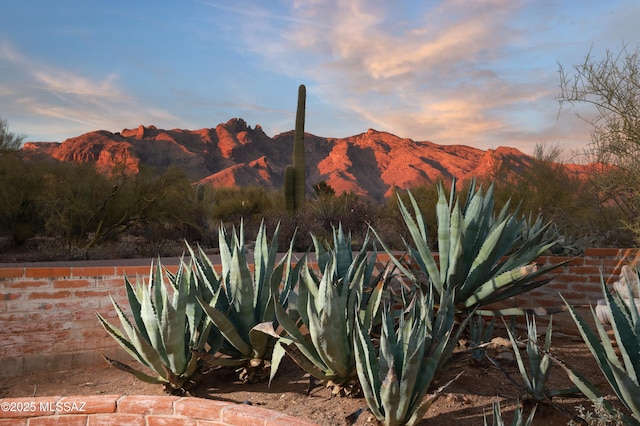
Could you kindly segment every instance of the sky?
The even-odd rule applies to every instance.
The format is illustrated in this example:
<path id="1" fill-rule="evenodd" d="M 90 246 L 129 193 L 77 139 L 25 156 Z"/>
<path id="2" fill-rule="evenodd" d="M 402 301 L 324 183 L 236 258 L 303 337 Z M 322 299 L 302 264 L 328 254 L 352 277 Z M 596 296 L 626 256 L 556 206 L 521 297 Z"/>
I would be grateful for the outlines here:
<path id="1" fill-rule="evenodd" d="M 590 127 L 569 107 L 559 108 L 559 65 L 570 71 L 589 54 L 602 58 L 607 49 L 618 53 L 625 44 L 634 50 L 640 41 L 640 2 L 636 0 L 246 0 L 56 0 L 2 1 L 0 17 L 0 117 L 7 120 L 11 132 L 26 135 L 25 141 L 60 141 L 94 130 L 118 131 L 144 124 L 166 129 L 208 129 L 238 116 L 252 126 L 260 124 L 269 137 L 294 128 L 298 84 L 307 85 L 306 132 L 325 137 L 347 137 L 373 129 L 416 140 L 448 145 L 459 144 L 485 149 L 510 146 L 531 154 L 537 144 L 554 145 L 568 153 L 579 151 L 590 142 Z"/>

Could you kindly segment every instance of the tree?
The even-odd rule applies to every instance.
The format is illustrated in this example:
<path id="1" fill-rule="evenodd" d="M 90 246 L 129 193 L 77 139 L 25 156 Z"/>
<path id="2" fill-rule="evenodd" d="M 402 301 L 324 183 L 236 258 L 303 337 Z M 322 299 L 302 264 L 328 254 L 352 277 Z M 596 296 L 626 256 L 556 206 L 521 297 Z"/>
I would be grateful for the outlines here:
<path id="1" fill-rule="evenodd" d="M 22 135 L 17 135 L 9 131 L 9 128 L 7 120 L 3 118 L 0 118 L 0 153 L 5 152 L 18 151 L 21 147 L 22 143 L 26 136 Z"/>
<path id="2" fill-rule="evenodd" d="M 593 57 L 590 50 L 583 63 L 573 66 L 570 73 L 560 65 L 560 109 L 566 103 L 577 109 L 578 106 L 590 106 L 588 113 L 578 112 L 578 116 L 591 126 L 591 141 L 586 150 L 586 154 L 591 162 L 597 165 L 593 170 L 592 181 L 602 207 L 618 209 L 623 224 L 635 234 L 636 240 L 640 240 L 640 50 L 630 51 L 625 45 L 617 54 L 607 50 L 603 58 L 599 60 Z"/>

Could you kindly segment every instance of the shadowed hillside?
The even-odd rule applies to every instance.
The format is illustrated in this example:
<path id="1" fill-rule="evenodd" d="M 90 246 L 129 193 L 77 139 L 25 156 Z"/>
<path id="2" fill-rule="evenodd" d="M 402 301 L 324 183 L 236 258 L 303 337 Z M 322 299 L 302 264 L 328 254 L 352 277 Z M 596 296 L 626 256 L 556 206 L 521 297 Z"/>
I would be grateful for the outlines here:
<path id="1" fill-rule="evenodd" d="M 51 158 L 63 161 L 94 163 L 101 172 L 108 172 L 116 167 L 122 167 L 136 173 L 143 164 L 161 173 L 173 166 L 185 171 L 191 181 L 221 187 L 257 185 L 269 188 L 280 188 L 283 183 L 284 168 L 291 162 L 293 130 L 269 138 L 258 124 L 253 128 L 242 119 L 234 118 L 211 129 L 189 130 L 174 129 L 165 130 L 150 126 L 113 133 L 102 130 L 92 132 L 57 143 L 27 142 L 22 149 L 27 158 Z M 460 145 L 440 145 L 426 141 L 417 141 L 370 129 L 364 133 L 344 138 L 326 138 L 306 133 L 305 146 L 309 190 L 314 183 L 325 181 L 339 193 L 348 191 L 380 201 L 392 194 L 394 188 L 406 188 L 443 179 L 447 181 L 452 178 L 465 179 L 475 176 L 485 176 L 505 167 L 516 172 L 532 166 L 533 158 L 514 148 L 502 147 L 487 151 Z M 578 173 L 581 169 L 573 166 L 572 171 Z"/>

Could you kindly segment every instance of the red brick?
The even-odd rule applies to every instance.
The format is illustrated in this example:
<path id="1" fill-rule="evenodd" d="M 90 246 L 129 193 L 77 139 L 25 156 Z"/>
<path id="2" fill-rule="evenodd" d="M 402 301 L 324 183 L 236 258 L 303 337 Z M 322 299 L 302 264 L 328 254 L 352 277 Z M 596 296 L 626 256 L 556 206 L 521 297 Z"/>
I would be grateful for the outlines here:
<path id="1" fill-rule="evenodd" d="M 546 266 L 555 265 L 565 262 L 567 262 L 564 267 L 571 266 L 575 266 L 582 265 L 584 261 L 584 258 L 580 257 L 553 256 L 542 256 L 536 260 L 537 263 L 542 264 Z"/>
<path id="2" fill-rule="evenodd" d="M 583 282 L 584 280 L 582 276 L 575 275 L 571 273 L 565 273 L 567 274 L 562 274 L 555 277 L 553 279 L 548 285 L 559 283 Z"/>
<path id="3" fill-rule="evenodd" d="M 51 267 L 47 268 L 43 267 L 37 267 L 33 268 L 26 268 L 24 276 L 28 278 L 32 277 L 35 278 L 48 278 L 69 277 L 71 272 L 71 268 L 67 267 Z"/>
<path id="4" fill-rule="evenodd" d="M 629 253 L 631 249 L 604 248 L 587 248 L 584 253 L 585 257 L 619 257 L 625 253 Z"/>
<path id="5" fill-rule="evenodd" d="M 24 418 L 25 419 L 16 419 L 18 418 L 12 419 L 4 419 L 0 418 L 0 426 L 27 426 L 28 424 L 28 419 Z"/>
<path id="6" fill-rule="evenodd" d="M 142 415 L 110 413 L 112 414 L 97 414 L 88 416 L 87 426 L 145 426 L 145 419 Z"/>
<path id="7" fill-rule="evenodd" d="M 92 283 L 90 280 L 82 279 L 72 279 L 68 280 L 53 280 L 53 288 L 85 288 L 90 287 Z"/>
<path id="8" fill-rule="evenodd" d="M 197 426 L 197 421 L 193 419 L 186 417 L 182 417 L 163 415 L 150 415 L 146 417 L 147 426 Z"/>
<path id="9" fill-rule="evenodd" d="M 117 412 L 122 413 L 158 414 L 173 414 L 173 404 L 180 398 L 175 396 L 148 396 L 132 395 L 130 396 L 124 396 L 117 401 Z"/>
<path id="10" fill-rule="evenodd" d="M 24 271 L 26 270 L 22 267 L 17 267 L 13 268 L 9 267 L 7 268 L 0 268 L 0 279 L 15 278 L 19 278 L 24 276 Z"/>
<path id="11" fill-rule="evenodd" d="M 59 397 L 55 396 L 51 397 L 39 397 L 35 398 L 29 397 L 0 399 L 0 403 L 8 403 L 10 409 L 1 411 L 2 417 L 7 418 L 21 418 L 39 416 L 50 415 L 54 414 L 54 411 L 49 409 L 52 406 L 54 406 Z"/>
<path id="12" fill-rule="evenodd" d="M 26 301 L 10 302 L 6 304 L 7 310 L 9 312 L 32 312 L 45 311 L 53 309 L 54 305 L 51 303 L 41 300 L 39 301 Z"/>
<path id="13" fill-rule="evenodd" d="M 9 313 L 7 314 L 0 314 L 0 322 L 21 321 L 25 321 L 27 317 L 27 313 Z"/>
<path id="14" fill-rule="evenodd" d="M 47 322 L 33 322 L 32 321 L 19 323 L 20 322 L 13 322 L 4 324 L 2 330 L 4 334 L 18 334 L 40 332 L 46 332 L 51 330 L 51 323 Z"/>
<path id="15" fill-rule="evenodd" d="M 5 294 L 0 294 L 0 300 L 7 301 L 13 300 L 17 300 L 21 298 L 22 294 L 18 293 L 3 293 Z"/>
<path id="16" fill-rule="evenodd" d="M 96 311 L 92 310 L 88 310 L 86 311 L 76 311 L 72 316 L 77 320 L 95 320 L 97 319 L 96 315 Z M 105 310 L 105 312 L 99 312 L 103 317 L 107 319 L 112 319 L 117 318 L 117 314 L 114 308 L 110 310 Z"/>
<path id="17" fill-rule="evenodd" d="M 71 268 L 71 272 L 70 276 L 75 277 L 95 277 L 114 276 L 116 269 L 114 266 L 105 266 L 101 267 L 96 266 L 92 267 L 75 267 Z"/>
<path id="18" fill-rule="evenodd" d="M 113 293 L 113 292 L 106 290 L 78 290 L 74 291 L 74 296 L 78 298 L 98 298 L 105 297 L 105 298 L 109 297 L 109 295 Z"/>
<path id="19" fill-rule="evenodd" d="M 43 280 L 23 280 L 11 282 L 4 282 L 3 285 L 6 288 L 13 288 L 17 289 L 26 288 L 34 288 L 49 287 L 51 282 L 47 279 Z"/>
<path id="20" fill-rule="evenodd" d="M 68 311 L 87 310 L 95 310 L 100 306 L 100 302 L 98 300 L 84 299 L 70 299 L 69 301 L 59 302 L 55 302 L 55 309 L 58 310 Z"/>
<path id="21" fill-rule="evenodd" d="M 224 409 L 222 413 L 222 420 L 227 423 L 237 426 L 245 426 L 264 425 L 267 420 L 271 420 L 284 416 L 281 413 L 263 408 L 242 404 L 237 404 Z"/>
<path id="22" fill-rule="evenodd" d="M 126 290 L 125 283 L 125 281 L 123 277 L 116 279 L 99 279 L 97 285 L 97 287 L 101 288 L 110 289 L 121 289 Z M 131 284 L 135 283 L 134 279 Z"/>
<path id="23" fill-rule="evenodd" d="M 33 418 L 29 419 L 28 426 L 82 426 L 86 425 L 87 419 L 87 415 L 63 415 L 61 416 L 50 416 Z"/>
<path id="24" fill-rule="evenodd" d="M 196 422 L 197 426 L 228 426 L 226 423 L 219 421 L 201 420 L 197 420 Z"/>
<path id="25" fill-rule="evenodd" d="M 185 397 L 187 398 L 181 398 L 174 403 L 174 414 L 188 416 L 195 419 L 200 419 L 217 420 L 222 418 L 221 414 L 222 410 L 233 405 L 232 403 L 228 402 L 201 399 L 197 398 Z"/>
<path id="26" fill-rule="evenodd" d="M 601 271 L 603 271 L 603 268 L 598 267 L 594 266 L 575 266 L 571 268 L 571 272 L 574 274 L 581 275 L 600 275 Z"/>
<path id="27" fill-rule="evenodd" d="M 150 270 L 150 265 L 148 266 L 129 266 L 121 267 L 117 266 L 115 269 L 115 276 L 124 277 L 126 274 L 130 281 L 135 281 L 135 277 L 138 275 L 142 277 L 148 277 Z"/>
<path id="28" fill-rule="evenodd" d="M 83 405 L 83 414 L 108 413 L 114 413 L 116 410 L 116 402 L 119 397 L 118 395 L 92 395 L 94 396 L 64 397 L 59 400 L 64 404 L 74 404 L 77 406 Z"/>
<path id="29" fill-rule="evenodd" d="M 55 292 L 33 292 L 29 294 L 28 299 L 58 299 L 67 298 L 71 296 L 71 291 L 57 291 Z"/>
<path id="30" fill-rule="evenodd" d="M 570 288 L 572 291 L 579 292 L 586 294 L 600 294 L 601 292 L 599 283 L 598 285 L 591 283 L 576 283 L 572 285 L 571 284 Z"/>
<path id="31" fill-rule="evenodd" d="M 71 320 L 75 318 L 72 312 L 50 310 L 39 313 L 30 313 L 26 314 L 26 318 L 30 321 L 62 321 Z"/>

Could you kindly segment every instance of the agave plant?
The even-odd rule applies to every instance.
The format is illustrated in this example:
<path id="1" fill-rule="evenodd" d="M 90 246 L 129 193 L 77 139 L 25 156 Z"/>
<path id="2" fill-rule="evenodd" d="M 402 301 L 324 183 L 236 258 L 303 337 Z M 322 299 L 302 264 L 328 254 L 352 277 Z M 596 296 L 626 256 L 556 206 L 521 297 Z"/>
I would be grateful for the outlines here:
<path id="1" fill-rule="evenodd" d="M 378 358 L 367 326 L 360 318 L 356 318 L 355 348 L 357 373 L 368 407 L 377 420 L 388 426 L 397 425 L 413 425 L 420 421 L 429 408 L 448 384 L 441 388 L 428 398 L 424 398 L 429 387 L 438 369 L 450 355 L 452 348 L 448 343 L 453 332 L 454 310 L 452 294 L 447 292 L 437 309 L 434 300 L 434 292 L 425 295 L 419 290 L 414 295 L 404 314 L 397 319 L 398 325 L 394 326 L 396 320 L 392 314 L 390 305 L 386 302 L 382 310 L 382 327 Z"/>
<path id="2" fill-rule="evenodd" d="M 334 385 L 334 393 L 342 392 L 356 382 L 355 357 L 353 346 L 353 335 L 357 317 L 362 323 L 371 325 L 380 304 L 385 279 L 384 271 L 378 274 L 374 273 L 376 254 L 367 255 L 368 237 L 366 237 L 360 252 L 354 257 L 351 247 L 351 237 L 345 235 L 341 227 L 333 232 L 334 247 L 326 250 L 313 235 L 317 262 L 321 275 L 317 276 L 307 261 L 300 275 L 296 305 L 290 304 L 288 312 L 281 303 L 276 303 L 276 316 L 286 335 L 279 339 L 279 344 L 274 348 L 272 367 L 272 378 L 285 353 L 289 354 L 296 363 L 314 378 L 326 381 L 328 385 Z"/>
<path id="3" fill-rule="evenodd" d="M 591 311 L 596 329 L 595 333 L 586 322 L 575 310 L 572 306 L 565 302 L 580 333 L 611 387 L 623 405 L 627 408 L 631 415 L 623 415 L 624 424 L 640 424 L 640 324 L 638 310 L 634 303 L 626 303 L 619 293 L 614 295 L 610 292 L 603 278 L 601 278 L 601 286 L 608 307 L 611 313 L 611 324 L 618 350 L 621 356 L 621 361 L 604 326 L 599 322 L 595 311 L 592 306 Z M 600 402 L 609 413 L 615 415 L 616 411 L 610 403 L 602 398 L 595 386 L 575 370 L 559 360 L 555 359 L 566 370 L 574 384 L 594 403 Z"/>
<path id="4" fill-rule="evenodd" d="M 241 367 L 241 379 L 254 382 L 266 377 L 268 362 L 271 358 L 276 338 L 260 331 L 258 325 L 267 322 L 274 322 L 276 330 L 278 326 L 275 310 L 276 298 L 278 306 L 287 306 L 289 295 L 298 278 L 298 267 L 292 267 L 292 245 L 281 260 L 277 261 L 277 247 L 278 227 L 269 244 L 263 222 L 258 231 L 255 243 L 253 264 L 254 268 L 253 274 L 247 259 L 243 226 L 236 232 L 235 227 L 230 237 L 221 225 L 219 232 L 219 242 L 222 271 L 220 276 L 205 255 L 201 252 L 197 262 L 198 278 L 207 284 L 202 287 L 210 289 L 204 298 L 198 298 L 200 304 L 223 340 L 218 353 L 199 353 L 209 365 Z M 219 281 L 220 285 L 209 285 Z"/>
<path id="5" fill-rule="evenodd" d="M 155 376 L 146 373 L 105 357 L 109 363 L 134 375 L 139 379 L 151 383 L 164 384 L 166 392 L 182 392 L 197 381 L 199 370 L 198 358 L 191 351 L 202 350 L 207 342 L 212 325 L 196 300 L 198 289 L 197 281 L 191 267 L 181 262 L 177 274 L 166 274 L 174 293 L 169 295 L 162 266 L 159 260 L 156 266 L 152 265 L 148 284 L 138 279 L 134 285 L 125 277 L 127 295 L 135 325 L 129 320 L 116 301 L 111 298 L 122 327 L 122 331 L 111 324 L 97 312 L 97 316 L 105 329 L 129 354 L 141 364 L 154 372 Z"/>
<path id="6" fill-rule="evenodd" d="M 423 216 L 413 195 L 409 193 L 415 219 L 399 197 L 400 212 L 416 247 L 406 244 L 412 259 L 433 285 L 437 293 L 444 293 L 450 288 L 455 288 L 455 305 L 458 310 L 465 312 L 524 293 L 547 283 L 549 279 L 535 280 L 563 263 L 539 268 L 533 262 L 558 241 L 556 237 L 548 238 L 546 232 L 551 223 L 544 226 L 536 225 L 535 230 L 521 232 L 526 219 L 517 219 L 517 212 L 509 214 L 509 202 L 495 216 L 492 184 L 484 195 L 481 187 L 475 190 L 475 180 L 471 184 L 466 202 L 463 206 L 458 199 L 454 200 L 456 184 L 454 180 L 448 201 L 442 184 L 438 184 L 438 200 L 436 208 L 438 229 L 438 262 L 428 246 L 427 230 Z M 418 275 L 391 255 L 391 259 L 402 272 L 419 283 Z"/>
<path id="7" fill-rule="evenodd" d="M 479 314 L 478 313 L 470 315 L 469 328 L 469 339 L 471 346 L 471 358 L 473 362 L 480 363 L 484 358 L 486 351 L 486 347 L 492 338 L 496 320 L 495 316 L 492 317 L 491 321 L 487 324 L 485 319 Z"/>
<path id="8" fill-rule="evenodd" d="M 536 410 L 536 407 L 533 408 L 525 421 L 522 408 L 519 403 L 516 407 L 512 421 L 512 426 L 532 426 Z M 492 404 L 493 417 L 492 426 L 504 426 L 505 424 L 503 419 L 499 402 L 495 401 Z M 486 415 L 485 414 L 484 421 L 484 426 L 488 426 Z"/>
<path id="9" fill-rule="evenodd" d="M 528 359 L 530 376 L 526 369 L 514 334 L 510 328 L 505 326 L 516 357 L 517 364 L 523 380 L 525 390 L 529 396 L 537 402 L 549 401 L 556 396 L 574 394 L 580 391 L 576 388 L 572 388 L 557 390 L 548 389 L 547 382 L 552 366 L 549 350 L 551 345 L 552 333 L 552 316 L 550 319 L 546 331 L 543 350 L 538 347 L 538 336 L 535 317 L 530 320 L 528 316 L 526 317 L 527 329 L 526 351 Z"/>

